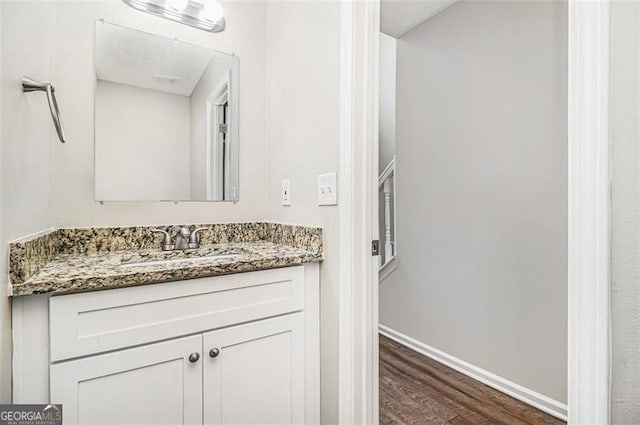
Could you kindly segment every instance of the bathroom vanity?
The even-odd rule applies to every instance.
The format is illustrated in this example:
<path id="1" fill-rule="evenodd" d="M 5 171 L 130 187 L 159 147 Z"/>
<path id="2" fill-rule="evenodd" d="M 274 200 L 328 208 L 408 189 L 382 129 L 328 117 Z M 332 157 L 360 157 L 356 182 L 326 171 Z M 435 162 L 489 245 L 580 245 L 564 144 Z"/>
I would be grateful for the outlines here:
<path id="1" fill-rule="evenodd" d="M 316 424 L 320 423 L 319 270 L 323 255 L 322 228 L 259 222 L 160 226 L 60 228 L 9 244 L 9 293 L 12 305 L 12 395 L 14 403 L 62 403 L 64 424 L 279 424 Z M 64 215 L 63 223 L 159 222 L 175 211 L 176 217 L 199 217 L 225 210 L 225 216 L 262 216 L 267 209 L 267 195 L 241 205 L 216 208 L 201 202 L 241 203 L 240 181 L 249 182 L 247 194 L 264 193 L 266 173 L 264 118 L 266 103 L 264 24 L 255 25 L 266 15 L 265 5 L 230 5 L 235 20 L 223 37 L 208 37 L 128 7 L 141 2 L 106 2 L 98 7 L 56 2 L 56 41 L 66 45 L 55 51 L 56 85 L 25 79 L 25 93 L 46 90 L 57 129 L 66 111 L 84 112 L 74 117 L 60 169 L 74 167 L 74 183 L 60 190 L 56 203 L 76 198 L 45 225 Z M 241 178 L 240 134 L 249 135 L 244 152 Z M 91 150 L 91 134 L 81 135 L 73 130 L 85 126 L 94 131 Z M 71 152 L 92 152 L 93 157 L 68 157 Z M 93 185 L 80 183 L 75 179 L 93 176 Z M 60 100 L 61 111 L 57 111 L 54 90 Z M 247 65 L 241 75 L 240 62 Z"/>
<path id="2" fill-rule="evenodd" d="M 151 228 L 62 229 L 11 245 L 10 255 L 13 313 L 13 403 L 62 403 L 65 424 L 224 424 L 228 423 L 319 424 L 319 263 L 322 259 L 322 229 L 265 223 L 203 225 L 201 248 L 181 251 L 161 252 L 162 236 L 151 232 Z M 167 227 L 167 231 L 175 234 L 175 227 Z"/>

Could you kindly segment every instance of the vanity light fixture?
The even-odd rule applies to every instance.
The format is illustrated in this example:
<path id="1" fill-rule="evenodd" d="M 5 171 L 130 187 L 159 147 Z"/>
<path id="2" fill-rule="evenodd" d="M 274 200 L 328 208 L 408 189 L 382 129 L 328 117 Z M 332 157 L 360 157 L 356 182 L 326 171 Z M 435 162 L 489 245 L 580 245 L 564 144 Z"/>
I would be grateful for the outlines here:
<path id="1" fill-rule="evenodd" d="M 158 16 L 211 32 L 222 32 L 225 28 L 225 21 L 222 8 L 218 2 L 214 0 L 122 0 L 128 5 L 136 9 Z"/>

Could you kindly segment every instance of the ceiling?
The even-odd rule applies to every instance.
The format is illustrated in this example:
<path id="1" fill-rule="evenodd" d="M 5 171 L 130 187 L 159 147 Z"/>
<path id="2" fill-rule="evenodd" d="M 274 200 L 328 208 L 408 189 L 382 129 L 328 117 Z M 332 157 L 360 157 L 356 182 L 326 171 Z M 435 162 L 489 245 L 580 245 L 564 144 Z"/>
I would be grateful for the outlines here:
<path id="1" fill-rule="evenodd" d="M 457 2 L 459 0 L 381 0 L 381 32 L 398 39 L 409 31 Z"/>
<path id="2" fill-rule="evenodd" d="M 95 63 L 96 75 L 98 79 L 176 94 L 190 96 L 204 71 L 214 56 L 220 53 L 182 42 L 106 23 L 96 22 Z"/>

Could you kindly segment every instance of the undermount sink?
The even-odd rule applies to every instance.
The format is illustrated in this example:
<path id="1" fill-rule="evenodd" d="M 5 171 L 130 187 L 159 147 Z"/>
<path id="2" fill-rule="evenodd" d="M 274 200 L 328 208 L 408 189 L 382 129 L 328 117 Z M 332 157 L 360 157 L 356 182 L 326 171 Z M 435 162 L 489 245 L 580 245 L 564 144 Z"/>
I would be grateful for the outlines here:
<path id="1" fill-rule="evenodd" d="M 209 261 L 221 259 L 229 259 L 239 257 L 241 254 L 230 253 L 232 254 L 224 254 L 204 256 L 198 257 L 165 259 L 128 262 L 122 262 L 121 267 L 137 267 L 157 265 L 172 265 L 176 264 L 185 265 L 193 265 Z"/>

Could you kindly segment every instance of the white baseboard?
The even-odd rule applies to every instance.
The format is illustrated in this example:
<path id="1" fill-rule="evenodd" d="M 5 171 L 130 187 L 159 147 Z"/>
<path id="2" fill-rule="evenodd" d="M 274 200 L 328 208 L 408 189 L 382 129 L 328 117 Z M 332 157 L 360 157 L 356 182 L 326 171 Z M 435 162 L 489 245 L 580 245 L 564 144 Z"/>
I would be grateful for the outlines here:
<path id="1" fill-rule="evenodd" d="M 383 335 L 401 344 L 410 349 L 426 356 L 440 363 L 495 389 L 564 421 L 567 421 L 567 405 L 559 402 L 483 369 L 450 355 L 412 338 L 383 325 L 379 325 L 379 332 Z"/>

